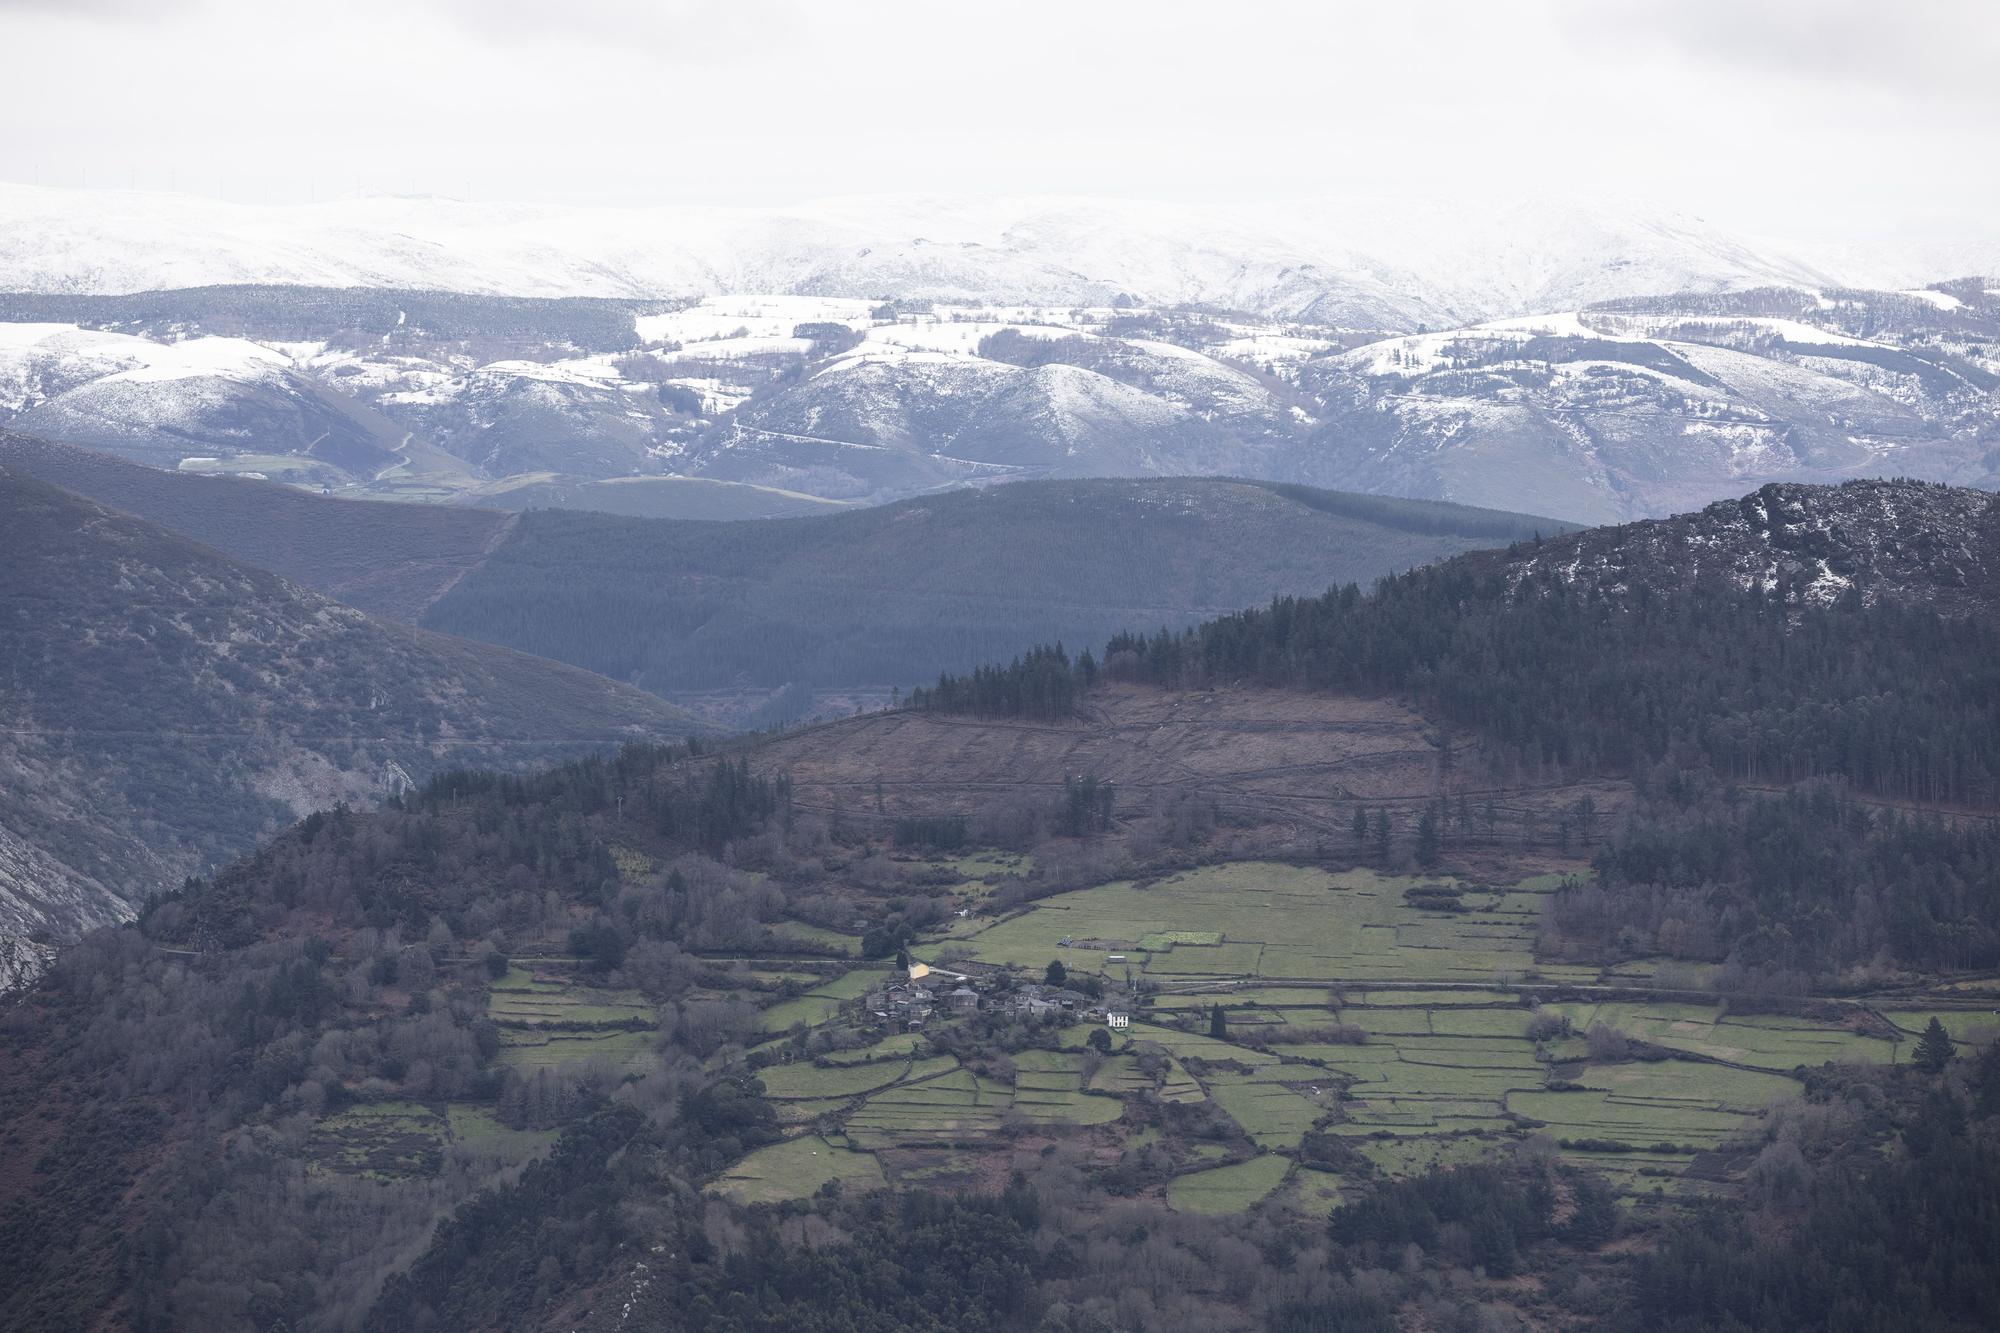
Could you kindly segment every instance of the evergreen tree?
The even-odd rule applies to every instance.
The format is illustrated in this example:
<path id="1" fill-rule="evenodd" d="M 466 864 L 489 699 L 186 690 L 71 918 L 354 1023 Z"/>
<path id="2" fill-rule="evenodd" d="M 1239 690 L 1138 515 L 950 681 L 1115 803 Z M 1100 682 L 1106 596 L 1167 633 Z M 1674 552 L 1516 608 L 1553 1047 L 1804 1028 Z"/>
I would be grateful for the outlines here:
<path id="1" fill-rule="evenodd" d="M 1420 816 L 1417 827 L 1415 856 L 1421 866 L 1430 867 L 1436 863 L 1441 853 L 1441 839 L 1438 818 L 1432 809 L 1426 808 Z"/>
<path id="2" fill-rule="evenodd" d="M 1392 826 L 1390 814 L 1385 810 L 1378 810 L 1374 818 L 1374 830 L 1377 855 L 1385 860 L 1388 856 L 1391 848 Z"/>
<path id="3" fill-rule="evenodd" d="M 1066 985 L 1068 978 L 1067 968 L 1060 960 L 1051 960 L 1045 970 L 1044 983 L 1049 986 L 1060 987 Z"/>
<path id="4" fill-rule="evenodd" d="M 1357 852 L 1365 847 L 1369 836 L 1369 819 L 1365 806 L 1356 806 L 1351 825 L 1352 842 Z"/>
<path id="5" fill-rule="evenodd" d="M 1938 1018 L 1933 1016 L 1916 1046 L 1914 1056 L 1915 1062 L 1923 1069 L 1933 1074 L 1941 1073 L 1957 1053 L 1955 1044 Z"/>
<path id="6" fill-rule="evenodd" d="M 1209 1037 L 1219 1040 L 1228 1040 L 1229 1034 L 1227 1015 L 1218 1002 L 1212 1006 L 1209 1023 Z"/>

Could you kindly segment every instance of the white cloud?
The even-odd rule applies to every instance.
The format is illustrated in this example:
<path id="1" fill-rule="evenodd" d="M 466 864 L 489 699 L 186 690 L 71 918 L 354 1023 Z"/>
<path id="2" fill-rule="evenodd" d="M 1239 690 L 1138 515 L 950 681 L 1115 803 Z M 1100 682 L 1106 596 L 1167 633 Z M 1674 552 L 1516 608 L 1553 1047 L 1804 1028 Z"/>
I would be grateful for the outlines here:
<path id="1" fill-rule="evenodd" d="M 0 0 L 0 45 L 30 53 L 0 86 L 0 178 L 191 190 L 284 201 L 369 188 L 541 201 L 775 203 L 838 192 L 1101 193 L 1188 200 L 1392 192 L 1430 196 L 1542 190 L 1651 196 L 1724 222 L 1781 231 L 1805 217 L 1890 229 L 1922 222 L 1980 225 L 2000 211 L 2000 177 L 1988 163 L 2000 124 L 2000 80 L 1973 77 L 1999 60 L 2000 25 L 1990 4 L 1681 0 L 1673 5 L 1449 0 L 1423 5 L 1018 0 L 1002 7 L 895 0 L 846 4 L 733 0 L 394 0 L 314 7 L 216 0 L 161 7 L 97 0 L 82 10 Z"/>

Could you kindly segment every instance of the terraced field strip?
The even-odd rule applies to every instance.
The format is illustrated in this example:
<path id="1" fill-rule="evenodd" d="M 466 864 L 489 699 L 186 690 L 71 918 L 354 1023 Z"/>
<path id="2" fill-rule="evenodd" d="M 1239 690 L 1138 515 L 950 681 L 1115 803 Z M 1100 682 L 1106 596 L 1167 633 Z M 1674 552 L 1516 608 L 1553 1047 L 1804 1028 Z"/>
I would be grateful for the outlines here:
<path id="1" fill-rule="evenodd" d="M 1510 1111 L 1543 1123 L 1560 1138 L 1613 1140 L 1639 1146 L 1666 1143 L 1713 1148 L 1744 1128 L 1752 1117 L 1740 1113 L 1696 1105 L 1678 1099 L 1623 1096 L 1597 1089 L 1509 1093 L 1506 1104 Z"/>
<path id="2" fill-rule="evenodd" d="M 500 1032 L 500 1062 L 525 1073 L 595 1063 L 623 1070 L 638 1070 L 653 1062 L 657 1010 L 638 992 L 581 985 L 545 961 L 532 972 L 517 965 L 489 985 L 488 1015 Z"/>
<path id="3" fill-rule="evenodd" d="M 1897 1043 L 1828 1021 L 1771 1015 L 1724 1016 L 1720 1005 L 1621 1002 L 1576 1002 L 1546 1006 L 1569 1017 L 1579 1033 L 1600 1024 L 1653 1045 L 1765 1070 L 1780 1071 L 1826 1063 L 1892 1063 L 1896 1057 Z"/>
<path id="4" fill-rule="evenodd" d="M 792 1126 L 812 1124 L 824 1117 L 837 1117 L 853 1105 L 853 1099 L 846 1097 L 792 1099 L 773 1103 L 774 1116 L 781 1125 Z"/>
<path id="5" fill-rule="evenodd" d="M 825 1058 L 830 1064 L 855 1064 L 888 1059 L 908 1058 L 926 1043 L 924 1037 L 918 1033 L 903 1033 L 891 1035 L 870 1046 L 829 1053 Z"/>
<path id="6" fill-rule="evenodd" d="M 1589 1087 L 1602 1089 L 1618 1098 L 1710 1108 L 1747 1115 L 1756 1115 L 1775 1102 L 1801 1093 L 1804 1085 L 1788 1076 L 1694 1061 L 1668 1060 L 1593 1066 L 1576 1075 L 1576 1081 Z"/>
<path id="7" fill-rule="evenodd" d="M 1361 991 L 1341 996 L 1341 1008 L 1358 1006 L 1389 1008 L 1416 1007 L 1435 1008 L 1470 1007 L 1519 1004 L 1519 996 L 1513 992 L 1467 988 L 1430 990 L 1393 988 Z"/>
<path id="8" fill-rule="evenodd" d="M 523 1160 L 552 1146 L 559 1136 L 558 1130 L 516 1129 L 503 1124 L 486 1107 L 454 1104 L 446 1107 L 446 1117 L 452 1141 L 477 1151 L 489 1153 L 510 1160 Z"/>
<path id="9" fill-rule="evenodd" d="M 820 1026 L 832 1020 L 844 1005 L 865 995 L 871 990 L 887 983 L 889 972 L 880 966 L 849 969 L 838 977 L 820 982 L 804 994 L 780 1001 L 765 1010 L 758 1025 L 763 1032 L 787 1032 L 798 1026 L 809 1028 Z"/>
<path id="10" fill-rule="evenodd" d="M 804 1098 L 853 1097 L 894 1085 L 912 1076 L 918 1064 L 914 1061 L 888 1061 L 860 1064 L 822 1066 L 815 1063 L 801 1061 L 797 1063 L 767 1066 L 756 1073 L 770 1099 L 777 1100 Z M 947 1059 L 946 1068 L 955 1067 L 955 1062 Z"/>
<path id="11" fill-rule="evenodd" d="M 489 986 L 488 1013 L 500 1025 L 529 1026 L 552 1024 L 584 1024 L 609 1026 L 621 1023 L 652 1025 L 657 1015 L 652 1005 L 636 991 L 594 988 L 544 974 L 532 974 L 515 965 Z"/>
<path id="12" fill-rule="evenodd" d="M 1353 1146 L 1385 1175 L 1404 1176 L 1421 1174 L 1437 1169 L 1479 1161 L 1504 1150 L 1510 1140 L 1496 1136 L 1484 1137 L 1459 1135 L 1427 1137 L 1396 1137 L 1360 1140 Z"/>
<path id="13" fill-rule="evenodd" d="M 801 922 L 786 921 L 777 924 L 772 931 L 773 941 L 781 947 L 789 941 L 813 950 L 830 952 L 838 957 L 852 958 L 860 955 L 860 940 L 859 936 Z"/>
<path id="14" fill-rule="evenodd" d="M 500 1062 L 526 1074 L 543 1069 L 557 1070 L 596 1063 L 624 1071 L 639 1071 L 657 1060 L 652 1033 L 627 1031 L 591 1032 L 518 1032 L 502 1030 Z"/>
<path id="15" fill-rule="evenodd" d="M 1153 1044 L 1180 1058 L 1201 1058 L 1215 1060 L 1233 1060 L 1250 1064 L 1276 1063 L 1282 1058 L 1274 1054 L 1254 1050 L 1200 1034 L 1154 1024 L 1135 1021 L 1129 1032 L 1130 1038 L 1135 1045 Z"/>
<path id="16" fill-rule="evenodd" d="M 1302 1167 L 1292 1173 L 1289 1179 L 1273 1196 L 1290 1211 L 1306 1217 L 1323 1220 L 1344 1201 L 1340 1177 L 1334 1174 Z"/>
<path id="17" fill-rule="evenodd" d="M 1937 1018 L 1954 1042 L 1983 1047 L 2000 1037 L 2000 1011 L 1993 1008 L 1938 1008 L 1906 1009 L 1880 1005 L 1875 1011 L 1901 1032 L 1912 1038 L 1921 1035 L 1932 1018 Z"/>

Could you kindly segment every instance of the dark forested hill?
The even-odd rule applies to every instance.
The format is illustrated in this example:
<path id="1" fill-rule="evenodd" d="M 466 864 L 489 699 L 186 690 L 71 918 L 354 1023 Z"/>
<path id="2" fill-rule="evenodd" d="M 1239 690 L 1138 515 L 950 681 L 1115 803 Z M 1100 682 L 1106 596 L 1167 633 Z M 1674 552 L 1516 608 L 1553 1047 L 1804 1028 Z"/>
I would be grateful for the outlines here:
<path id="1" fill-rule="evenodd" d="M 1238 683 L 1405 695 L 1456 723 L 1480 730 L 1497 753 L 1525 766 L 1630 772 L 1658 762 L 1699 762 L 1732 780 L 1781 783 L 1831 776 L 1896 799 L 1990 806 L 2000 801 L 2000 664 L 1995 507 L 1988 493 L 1913 482 L 1855 482 L 1836 487 L 1774 486 L 1697 514 L 1479 552 L 1386 580 L 1370 595 L 1351 585 L 1221 617 L 1180 634 L 1122 634 L 1106 645 L 1101 667 L 1116 676 L 1178 686 Z M 942 680 L 923 702 L 954 711 L 1060 712 L 1067 708 L 1066 660 L 1032 653 L 1008 667 Z"/>
<path id="2" fill-rule="evenodd" d="M 0 465 L 141 518 L 373 614 L 412 623 L 439 594 L 485 555 L 504 533 L 509 516 L 489 510 L 387 502 L 337 500 L 265 481 L 164 471 L 101 453 L 0 430 Z"/>
<path id="3" fill-rule="evenodd" d="M 45 926 L 59 933 L 129 914 L 133 903 L 190 873 L 239 855 L 266 833 L 312 808 L 375 797 L 445 766 L 531 763 L 624 739 L 686 732 L 686 716 L 646 695 L 556 663 L 376 620 L 159 528 L 0 466 L 0 823 L 1 925 L 16 933 Z"/>
<path id="4" fill-rule="evenodd" d="M 1018 483 L 831 515 L 761 522 L 702 522 L 548 510 L 514 516 L 436 506 L 336 500 L 269 483 L 165 473 L 94 453 L 0 433 L 0 462 L 185 534 L 365 610 L 583 666 L 681 702 L 714 690 L 728 695 L 705 703 L 733 720 L 775 721 L 814 712 L 827 696 L 872 696 L 1014 654 L 1035 641 L 1096 642 L 1123 628 L 1179 627 L 1276 597 L 1377 578 L 1462 551 L 1567 531 L 1556 521 L 1453 505 L 1218 478 Z"/>
<path id="5" fill-rule="evenodd" d="M 1177 626 L 1278 595 L 1374 578 L 1461 551 L 1559 530 L 1552 521 L 1454 506 L 1217 479 L 1022 483 L 951 493 L 848 514 L 765 523 L 671 523 L 556 512 L 529 513 L 502 546 L 431 609 L 426 625 L 572 661 L 666 695 L 742 684 L 767 690 L 792 684 L 818 689 L 904 686 L 1016 652 L 1037 640 L 1098 641 L 1115 628 Z"/>

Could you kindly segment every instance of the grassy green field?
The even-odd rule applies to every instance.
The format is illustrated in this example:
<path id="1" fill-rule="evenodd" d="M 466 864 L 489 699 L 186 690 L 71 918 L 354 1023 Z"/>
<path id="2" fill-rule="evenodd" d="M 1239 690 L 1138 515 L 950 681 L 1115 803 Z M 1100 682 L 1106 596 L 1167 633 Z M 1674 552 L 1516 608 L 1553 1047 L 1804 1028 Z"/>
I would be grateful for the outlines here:
<path id="1" fill-rule="evenodd" d="M 434 1175 L 442 1164 L 443 1151 L 450 1134 L 449 1121 L 435 1109 L 414 1102 L 394 1101 L 357 1104 L 320 1120 L 313 1128 L 308 1147 L 308 1159 L 314 1171 L 382 1178 Z"/>
<path id="2" fill-rule="evenodd" d="M 887 1183 L 879 1160 L 873 1153 L 837 1146 L 816 1135 L 806 1135 L 753 1151 L 716 1181 L 715 1190 L 743 1203 L 770 1203 L 810 1197 L 829 1181 L 839 1180 L 844 1188 L 863 1190 L 882 1187 Z"/>
<path id="3" fill-rule="evenodd" d="M 916 1033 L 901 1033 L 890 1035 L 868 1046 L 831 1053 L 826 1058 L 830 1063 L 843 1065 L 909 1057 L 926 1046 L 925 1037 Z"/>
<path id="4" fill-rule="evenodd" d="M 998 1133 L 1008 1121 L 1082 1127 L 1110 1123 L 1123 1115 L 1120 1093 L 1139 1087 L 1130 1056 L 1109 1062 L 1091 1089 L 1084 1088 L 1082 1051 L 1027 1050 L 1017 1053 L 1014 1082 L 978 1076 L 948 1056 L 772 1066 L 758 1072 L 784 1121 L 801 1124 L 827 1114 L 839 1119 L 850 1141 L 864 1148 L 881 1149 L 980 1143 Z M 1175 1066 L 1166 1082 L 1176 1094 L 1200 1093 Z M 909 1048 L 905 1038 L 892 1038 L 882 1045 L 898 1051 Z"/>
<path id="5" fill-rule="evenodd" d="M 652 1033 L 621 1031 L 572 1033 L 515 1033 L 502 1030 L 500 1060 L 508 1066 L 527 1074 L 543 1068 L 555 1070 L 598 1063 L 625 1072 L 638 1072 L 656 1059 Z"/>
<path id="6" fill-rule="evenodd" d="M 1261 1149 L 1296 1149 L 1306 1132 L 1329 1111 L 1337 1097 L 1329 1085 L 1325 1100 L 1281 1084 L 1255 1082 L 1243 1076 L 1210 1076 L 1207 1081 L 1208 1094 L 1237 1122 Z"/>
<path id="7" fill-rule="evenodd" d="M 2000 1036 L 2000 1009 L 1909 1009 L 1884 1006 L 1878 1012 L 1901 1032 L 1912 1039 L 1921 1034 L 1933 1016 L 1938 1019 L 1954 1042 L 1979 1047 L 1989 1044 Z"/>
<path id="8" fill-rule="evenodd" d="M 489 1108 L 456 1104 L 447 1107 L 446 1116 L 452 1141 L 478 1152 L 491 1154 L 509 1160 L 522 1160 L 552 1145 L 559 1135 L 555 1130 L 517 1130 L 503 1124 L 493 1116 Z"/>
<path id="9" fill-rule="evenodd" d="M 779 1001 L 765 1011 L 761 1023 L 762 1031 L 776 1033 L 787 1032 L 796 1026 L 815 1027 L 828 1022 L 838 1014 L 843 1004 L 859 998 L 886 981 L 888 973 L 879 967 L 852 969 L 835 978 L 821 981 L 803 995 Z"/>
<path id="10" fill-rule="evenodd" d="M 1825 1063 L 1892 1063 L 1897 1057 L 1898 1043 L 1845 1028 L 1837 1023 L 1771 1015 L 1726 1016 L 1720 1005 L 1621 1002 L 1599 1004 L 1581 1003 L 1550 1006 L 1569 1017 L 1579 1033 L 1599 1024 L 1659 1047 L 1778 1072 Z"/>
<path id="11" fill-rule="evenodd" d="M 1293 1164 L 1287 1158 L 1267 1153 L 1241 1163 L 1194 1172 L 1176 1177 L 1168 1186 L 1168 1203 L 1177 1210 L 1206 1214 L 1229 1214 L 1241 1212 L 1266 1198 L 1284 1181 Z"/>
<path id="12" fill-rule="evenodd" d="M 1551 979 L 1594 979 L 1595 969 L 1536 963 L 1531 950 L 1541 889 L 1467 893 L 1465 913 L 1427 911 L 1405 902 L 1404 890 L 1438 880 L 1381 876 L 1366 870 L 1333 873 L 1314 868 L 1249 861 L 1206 867 L 1142 886 L 1122 882 L 1056 895 L 1007 920 L 952 931 L 976 961 L 1040 968 L 1054 958 L 1072 970 L 1120 976 L 1126 966 L 1160 981 L 1224 977 L 1289 982 L 1382 979 L 1429 981 L 1511 980 L 1532 973 Z"/>
<path id="13" fill-rule="evenodd" d="M 1123 881 L 1051 896 L 1005 917 L 955 917 L 911 951 L 925 960 L 949 942 L 980 963 L 1040 970 L 1054 959 L 1080 974 L 1151 982 L 1150 993 L 1105 1059 L 1084 1052 L 1095 1026 L 1078 1022 L 1055 1035 L 1062 1049 L 1019 1049 L 987 1075 L 926 1054 L 928 1038 L 904 1033 L 812 1062 L 767 1067 L 761 1074 L 783 1124 L 820 1127 L 833 1151 L 878 1155 L 889 1180 L 970 1181 L 1009 1131 L 1084 1134 L 1100 1151 L 1129 1150 L 1160 1137 L 1149 1113 L 1124 1114 L 1133 1101 L 1210 1102 L 1242 1132 L 1228 1144 L 1168 1136 L 1181 1172 L 1167 1187 L 1173 1207 L 1199 1212 L 1237 1212 L 1269 1197 L 1303 1216 L 1323 1216 L 1357 1180 L 1295 1164 L 1309 1132 L 1337 1135 L 1381 1173 L 1399 1176 L 1504 1153 L 1534 1133 L 1560 1141 L 1567 1158 L 1601 1171 L 1626 1193 L 1713 1191 L 1712 1163 L 1690 1176 L 1697 1157 L 1745 1140 L 1767 1108 L 1802 1091 L 1795 1071 L 1830 1061 L 1883 1063 L 1905 1058 L 1932 1009 L 1908 1001 L 1881 1021 L 1855 1005 L 1814 1018 L 1729 1014 L 1723 1004 L 1612 998 L 1533 1005 L 1522 985 L 1648 984 L 1659 960 L 1639 959 L 1606 969 L 1539 963 L 1533 949 L 1543 901 L 1563 880 L 1543 875 L 1497 889 L 1458 884 L 1462 912 L 1417 907 L 1406 891 L 1446 881 L 1240 862 L 1190 871 L 1143 885 Z M 767 1032 L 826 1023 L 885 974 L 856 969 L 765 1011 Z M 1021 866 L 981 855 L 930 861 L 960 880 L 966 896 Z M 732 1189 L 814 1189 L 833 1165 L 819 1161 L 783 1187 L 767 1182 L 789 1158 L 772 1151 Z M 1593 1060 L 1585 1033 L 1600 1024 L 1643 1044 L 1626 1056 Z M 1970 1004 L 1941 1014 L 1960 1042 L 1990 1028 Z M 1529 1039 L 1536 1017 L 1567 1017 L 1573 1035 Z M 524 1026 L 549 999 L 530 993 L 515 1003 Z M 1226 1035 L 1210 1036 L 1209 1011 L 1222 1006 Z M 618 998 L 598 996 L 598 1010 L 616 1011 Z M 1222 1166 L 1252 1144 L 1258 1156 Z"/>

